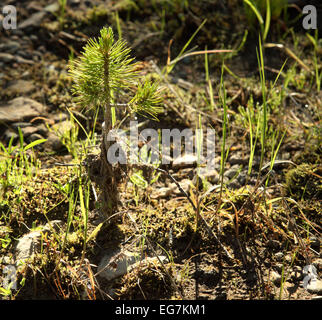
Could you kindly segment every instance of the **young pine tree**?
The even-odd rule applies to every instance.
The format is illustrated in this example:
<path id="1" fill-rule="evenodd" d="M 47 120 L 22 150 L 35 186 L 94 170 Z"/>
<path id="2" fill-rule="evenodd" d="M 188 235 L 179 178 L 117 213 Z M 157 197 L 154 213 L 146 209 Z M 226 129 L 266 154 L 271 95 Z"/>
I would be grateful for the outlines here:
<path id="1" fill-rule="evenodd" d="M 136 112 L 150 115 L 155 118 L 158 113 L 162 110 L 160 106 L 161 100 L 160 90 L 157 83 L 147 80 L 143 82 L 139 80 L 139 64 L 134 62 L 134 58 L 130 58 L 130 50 L 126 45 L 125 41 L 119 40 L 115 41 L 112 29 L 104 27 L 100 32 L 98 39 L 90 39 L 83 49 L 82 55 L 78 58 L 70 62 L 69 70 L 74 82 L 73 88 L 73 92 L 77 97 L 77 101 L 87 108 L 102 108 L 104 115 L 104 122 L 99 163 L 100 188 L 102 192 L 103 208 L 107 214 L 111 214 L 116 208 L 118 199 L 117 194 L 117 184 L 120 176 L 117 168 L 108 162 L 107 157 L 107 152 L 111 144 L 107 137 L 110 130 L 113 129 L 112 116 L 113 109 L 118 106 L 115 97 L 119 97 L 125 93 L 128 97 L 129 92 L 134 92 L 127 105 L 127 109 L 129 113 Z"/>

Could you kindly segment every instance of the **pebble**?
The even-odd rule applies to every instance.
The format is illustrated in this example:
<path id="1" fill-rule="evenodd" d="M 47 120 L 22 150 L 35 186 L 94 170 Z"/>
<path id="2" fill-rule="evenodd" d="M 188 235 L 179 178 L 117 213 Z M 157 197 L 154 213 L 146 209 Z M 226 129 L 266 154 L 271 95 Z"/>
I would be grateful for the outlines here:
<path id="1" fill-rule="evenodd" d="M 169 196 L 174 193 L 174 188 L 172 187 L 162 187 L 157 189 L 150 195 L 151 199 L 158 199 L 165 198 Z"/>
<path id="2" fill-rule="evenodd" d="M 311 281 L 308 285 L 306 289 L 311 293 L 320 294 L 322 293 L 322 280 L 318 279 L 317 280 Z"/>
<path id="3" fill-rule="evenodd" d="M 292 280 L 297 281 L 299 281 L 303 279 L 303 275 L 302 268 L 299 266 L 295 266 L 294 268 L 293 266 L 293 271 L 291 272 L 291 276 Z"/>
<path id="4" fill-rule="evenodd" d="M 16 60 L 14 56 L 12 54 L 8 53 L 6 53 L 0 52 L 0 61 L 5 62 L 3 63 L 7 63 L 12 62 Z"/>
<path id="5" fill-rule="evenodd" d="M 28 142 L 32 142 L 37 140 L 44 139 L 44 137 L 38 133 L 34 133 L 30 135 L 29 135 L 27 139 Z"/>
<path id="6" fill-rule="evenodd" d="M 237 179 L 240 184 L 241 185 L 245 185 L 247 176 L 247 171 L 241 171 L 237 177 Z"/>
<path id="7" fill-rule="evenodd" d="M 232 165 L 236 165 L 237 164 L 239 165 L 244 164 L 244 165 L 248 164 L 249 160 L 248 156 L 246 157 L 242 156 L 241 153 L 235 153 L 237 154 L 232 154 L 229 159 L 229 163 Z"/>
<path id="8" fill-rule="evenodd" d="M 32 14 L 28 19 L 27 19 L 20 24 L 19 23 L 18 29 L 34 28 L 39 27 L 46 14 L 47 13 L 43 11 Z"/>
<path id="9" fill-rule="evenodd" d="M 36 127 L 30 126 L 26 127 L 21 129 L 21 130 L 23 134 L 24 137 L 28 137 L 34 134 L 38 131 Z"/>
<path id="10" fill-rule="evenodd" d="M 220 178 L 218 171 L 214 169 L 212 170 L 207 170 L 207 168 L 201 168 L 199 176 L 201 179 L 205 179 L 210 182 L 214 184 L 217 184 L 219 182 Z"/>
<path id="11" fill-rule="evenodd" d="M 239 165 L 233 165 L 231 168 L 224 172 L 224 176 L 228 178 L 229 179 L 231 179 L 236 176 L 239 170 Z"/>
<path id="12" fill-rule="evenodd" d="M 172 164 L 173 168 L 178 169 L 189 166 L 193 166 L 197 164 L 198 158 L 197 156 L 190 154 L 185 154 L 185 155 L 175 158 Z"/>
<path id="13" fill-rule="evenodd" d="M 322 258 L 317 258 L 313 260 L 312 263 L 312 264 L 316 266 L 317 270 L 321 271 L 322 269 Z"/>
<path id="14" fill-rule="evenodd" d="M 278 272 L 274 271 L 273 270 L 270 274 L 270 280 L 275 284 L 273 285 L 280 286 L 282 277 L 281 276 Z"/>
<path id="15" fill-rule="evenodd" d="M 29 94 L 35 90 L 35 86 L 32 81 L 22 80 L 16 80 L 11 82 L 10 82 L 8 86 L 5 90 L 5 93 L 9 96 L 18 96 L 22 95 Z"/>
<path id="16" fill-rule="evenodd" d="M 16 52 L 20 47 L 20 43 L 16 41 L 8 41 L 4 43 L 1 43 L 0 46 L 0 51 L 6 52 L 12 54 L 16 53 Z"/>
<path id="17" fill-rule="evenodd" d="M 280 247 L 280 242 L 276 240 L 271 240 L 271 239 L 267 241 L 266 246 L 270 248 L 277 249 L 281 248 Z"/>
<path id="18" fill-rule="evenodd" d="M 312 236 L 308 239 L 310 240 L 310 244 L 311 248 L 317 251 L 321 250 L 320 249 L 320 241 L 316 236 Z"/>
<path id="19" fill-rule="evenodd" d="M 5 123 L 10 122 L 21 122 L 24 120 L 32 118 L 40 115 L 44 111 L 44 106 L 38 102 L 34 100 L 28 98 L 22 97 L 18 97 L 14 99 L 0 105 L 0 121 Z"/>
<path id="20" fill-rule="evenodd" d="M 284 257 L 284 254 L 281 252 L 277 252 L 275 255 L 276 260 L 278 261 L 282 261 Z"/>
<path id="21" fill-rule="evenodd" d="M 40 241 L 42 232 L 52 232 L 53 229 L 57 231 L 60 225 L 62 225 L 62 221 L 58 220 L 54 220 L 49 222 L 44 226 L 39 227 L 36 231 L 32 231 L 20 238 L 17 243 L 14 254 L 17 264 L 23 262 L 34 254 L 39 250 L 40 246 Z"/>
<path id="22" fill-rule="evenodd" d="M 51 150 L 56 151 L 60 151 L 63 147 L 63 145 L 61 141 L 57 135 L 51 132 L 49 132 L 48 135 L 47 140 L 44 144 L 44 147 Z"/>
<path id="23" fill-rule="evenodd" d="M 8 143 L 13 137 L 13 143 L 15 143 L 18 138 L 18 134 L 15 132 L 9 129 L 8 129 L 4 132 L 3 136 L 6 143 Z"/>
<path id="24" fill-rule="evenodd" d="M 110 253 L 105 254 L 101 260 L 98 266 L 98 270 L 97 274 L 102 277 L 110 281 L 123 275 L 142 265 L 146 265 L 149 263 L 159 263 L 158 259 L 154 256 L 153 258 L 149 257 L 142 259 L 140 254 L 135 252 L 130 252 L 126 250 L 122 252 L 118 249 L 117 251 Z M 166 262 L 167 258 L 164 256 L 159 256 L 159 258 L 162 262 Z"/>
<path id="25" fill-rule="evenodd" d="M 73 127 L 73 123 L 69 120 L 64 120 L 66 121 L 59 122 L 53 125 L 52 128 L 55 133 L 59 136 L 62 136 L 71 131 Z"/>

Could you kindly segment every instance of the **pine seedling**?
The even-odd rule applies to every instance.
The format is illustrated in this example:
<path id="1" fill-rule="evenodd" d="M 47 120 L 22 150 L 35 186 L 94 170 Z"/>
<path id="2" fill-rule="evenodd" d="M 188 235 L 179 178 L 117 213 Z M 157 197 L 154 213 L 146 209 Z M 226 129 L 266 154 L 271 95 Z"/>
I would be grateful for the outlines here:
<path id="1" fill-rule="evenodd" d="M 126 42 L 120 39 L 115 41 L 112 29 L 103 27 L 100 32 L 98 39 L 90 39 L 83 49 L 82 55 L 78 58 L 71 61 L 69 70 L 74 82 L 73 88 L 73 92 L 77 97 L 77 101 L 82 104 L 86 109 L 92 109 L 102 108 L 104 115 L 103 136 L 101 146 L 101 153 L 99 161 L 101 187 L 103 194 L 103 203 L 106 210 L 110 213 L 116 207 L 117 199 L 117 191 L 116 187 L 119 176 L 115 168 L 107 161 L 107 152 L 111 144 L 107 138 L 108 132 L 116 126 L 115 111 L 116 107 L 126 107 L 128 111 L 128 115 L 134 112 L 155 118 L 163 110 L 160 106 L 161 100 L 161 91 L 158 84 L 150 80 L 142 81 L 139 80 L 139 75 L 140 63 L 134 62 L 134 58 L 130 57 L 131 50 L 126 46 Z M 127 104 L 117 104 L 115 97 L 121 97 L 122 95 L 128 97 L 129 93 L 133 93 Z"/>

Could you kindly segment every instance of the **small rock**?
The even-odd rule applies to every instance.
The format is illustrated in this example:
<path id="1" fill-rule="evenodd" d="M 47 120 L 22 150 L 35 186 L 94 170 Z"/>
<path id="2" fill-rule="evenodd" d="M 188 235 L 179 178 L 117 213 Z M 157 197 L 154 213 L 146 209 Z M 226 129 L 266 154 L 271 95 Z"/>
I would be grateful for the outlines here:
<path id="1" fill-rule="evenodd" d="M 189 189 L 191 185 L 191 180 L 187 179 L 182 179 L 184 180 L 179 181 L 179 184 L 183 191 L 188 192 Z M 172 188 L 174 191 L 174 193 L 178 195 L 182 193 L 180 189 L 179 189 L 175 183 L 171 184 Z"/>
<path id="2" fill-rule="evenodd" d="M 150 197 L 152 198 L 150 199 L 158 199 L 165 198 L 169 196 L 174 192 L 174 188 L 172 187 L 162 187 L 153 192 Z"/>
<path id="3" fill-rule="evenodd" d="M 271 239 L 267 241 L 266 246 L 273 249 L 279 249 L 280 247 L 280 242 L 276 240 L 271 240 Z"/>
<path id="4" fill-rule="evenodd" d="M 298 266 L 294 266 L 296 267 L 293 267 L 293 272 L 292 270 L 291 276 L 292 280 L 298 281 L 302 279 L 303 277 L 302 268 Z"/>
<path id="5" fill-rule="evenodd" d="M 237 154 L 232 154 L 229 159 L 229 163 L 232 165 L 236 165 L 237 164 L 239 165 L 244 164 L 244 165 L 248 164 L 249 160 L 249 158 L 247 157 L 242 156 L 240 153 L 235 153 Z"/>
<path id="6" fill-rule="evenodd" d="M 172 164 L 173 168 L 178 169 L 182 168 L 196 165 L 198 160 L 198 157 L 194 155 L 190 154 L 185 154 L 185 155 L 177 157 L 173 162 Z"/>
<path id="7" fill-rule="evenodd" d="M 31 15 L 31 16 L 20 24 L 19 24 L 18 28 L 21 29 L 29 28 L 34 28 L 39 27 L 46 14 L 46 12 L 45 11 L 41 11 Z"/>
<path id="8" fill-rule="evenodd" d="M 17 63 L 26 64 L 33 65 L 34 63 L 34 61 L 27 59 L 25 59 L 17 55 L 16 57 L 16 61 Z"/>
<path id="9" fill-rule="evenodd" d="M 64 136 L 64 135 L 72 130 L 73 126 L 72 122 L 68 120 L 67 120 L 60 122 L 53 125 L 52 128 L 55 133 L 59 136 Z"/>
<path id="10" fill-rule="evenodd" d="M 241 172 L 240 172 L 237 178 L 237 179 L 240 184 L 241 185 L 245 185 L 247 176 L 247 171 L 243 171 Z"/>
<path id="11" fill-rule="evenodd" d="M 38 133 L 43 136 L 44 136 L 44 137 L 48 135 L 48 130 L 46 126 L 46 124 L 45 126 L 42 122 L 42 124 L 40 124 L 36 126 L 37 130 L 37 134 Z"/>
<path id="12" fill-rule="evenodd" d="M 44 9 L 44 11 L 49 12 L 54 14 L 55 13 L 59 10 L 59 4 L 58 2 L 54 2 L 54 3 L 47 5 Z"/>
<path id="13" fill-rule="evenodd" d="M 274 271 L 273 270 L 270 274 L 270 280 L 275 284 L 273 285 L 280 286 L 282 277 L 281 276 L 278 272 Z"/>
<path id="14" fill-rule="evenodd" d="M 314 280 L 313 280 L 307 285 L 306 289 L 311 293 L 320 294 L 322 293 L 322 280 L 318 279 Z"/>
<path id="15" fill-rule="evenodd" d="M 110 253 L 102 257 L 100 264 L 98 266 L 98 270 L 97 274 L 102 277 L 108 280 L 112 280 L 121 276 L 141 265 L 142 263 L 146 264 L 150 262 L 155 264 L 158 261 L 156 257 L 152 258 L 146 258 L 142 260 L 139 253 L 137 253 L 126 251 L 122 252 L 119 250 L 116 252 Z M 164 256 L 158 256 L 162 262 L 168 259 Z"/>
<path id="16" fill-rule="evenodd" d="M 29 126 L 30 126 L 30 124 L 25 122 L 16 122 L 18 123 L 13 123 L 12 122 L 11 127 L 18 131 L 19 126 L 21 128 L 19 129 L 25 128 Z"/>
<path id="17" fill-rule="evenodd" d="M 231 189 L 236 189 L 240 188 L 240 183 L 239 185 L 238 181 L 233 181 L 231 182 L 226 186 Z"/>
<path id="18" fill-rule="evenodd" d="M 62 122 L 68 119 L 68 116 L 64 113 L 61 113 L 52 115 L 51 116 L 50 118 L 54 121 L 57 122 Z"/>
<path id="19" fill-rule="evenodd" d="M 276 252 L 275 255 L 276 260 L 278 261 L 282 261 L 284 257 L 284 256 L 283 252 Z"/>
<path id="20" fill-rule="evenodd" d="M 6 53 L 0 52 L 0 61 L 5 62 L 3 63 L 7 63 L 12 62 L 16 60 L 14 56 L 12 54 L 8 53 Z"/>
<path id="21" fill-rule="evenodd" d="M 23 134 L 24 137 L 28 137 L 34 134 L 37 134 L 35 133 L 39 130 L 37 128 L 32 126 L 27 126 L 29 127 L 22 128 L 21 130 Z M 34 140 L 30 140 L 33 141 L 34 141 Z M 34 139 L 36 140 L 38 139 Z"/>
<path id="22" fill-rule="evenodd" d="M 15 249 L 15 254 L 14 254 L 17 264 L 18 264 L 24 261 L 29 258 L 39 250 L 40 244 L 40 240 L 42 232 L 50 232 L 53 230 L 57 231 L 59 227 L 62 223 L 63 222 L 59 220 L 55 220 L 49 222 L 44 226 L 37 228 L 39 230 L 32 231 L 25 235 L 19 239 Z"/>
<path id="23" fill-rule="evenodd" d="M 34 100 L 27 98 L 23 97 L 19 97 L 14 99 L 0 105 L 0 121 L 5 123 L 10 122 L 20 122 L 26 119 L 29 119 L 40 115 L 44 108 L 44 106 L 38 102 Z"/>
<path id="24" fill-rule="evenodd" d="M 61 141 L 57 135 L 51 132 L 49 132 L 47 139 L 48 140 L 44 143 L 44 147 L 48 149 L 50 149 L 54 151 L 60 151 L 63 147 L 63 145 Z"/>
<path id="25" fill-rule="evenodd" d="M 231 168 L 224 172 L 224 176 L 228 178 L 229 179 L 231 179 L 237 175 L 239 170 L 239 165 L 233 165 Z"/>
<path id="26" fill-rule="evenodd" d="M 207 168 L 201 168 L 200 173 L 200 177 L 201 179 L 205 178 L 208 181 L 214 184 L 217 184 L 219 181 L 220 177 L 218 171 L 214 169 L 212 170 L 207 170 Z"/>
<path id="27" fill-rule="evenodd" d="M 313 260 L 312 262 L 313 266 L 314 264 L 315 266 L 320 272 L 322 269 L 322 258 L 317 258 Z"/>
<path id="28" fill-rule="evenodd" d="M 12 81 L 5 90 L 5 93 L 10 96 L 18 96 L 31 93 L 32 92 L 35 90 L 35 86 L 34 85 L 31 81 L 21 80 L 14 80 L 16 81 Z"/>
<path id="29" fill-rule="evenodd" d="M 28 142 L 32 142 L 37 140 L 44 139 L 44 137 L 37 133 L 34 133 L 27 137 Z"/>
<path id="30" fill-rule="evenodd" d="M 15 143 L 18 138 L 18 134 L 10 129 L 8 129 L 4 132 L 3 136 L 6 143 L 7 141 L 7 143 L 12 139 L 13 139 L 13 143 Z"/>
<path id="31" fill-rule="evenodd" d="M 311 248 L 319 252 L 320 248 L 320 241 L 316 236 L 312 236 L 308 239 L 310 240 L 310 244 Z"/>
<path id="32" fill-rule="evenodd" d="M 1 43 L 0 46 L 0 51 L 6 52 L 12 54 L 14 54 L 20 47 L 20 43 L 17 41 L 8 41 L 4 43 Z"/>

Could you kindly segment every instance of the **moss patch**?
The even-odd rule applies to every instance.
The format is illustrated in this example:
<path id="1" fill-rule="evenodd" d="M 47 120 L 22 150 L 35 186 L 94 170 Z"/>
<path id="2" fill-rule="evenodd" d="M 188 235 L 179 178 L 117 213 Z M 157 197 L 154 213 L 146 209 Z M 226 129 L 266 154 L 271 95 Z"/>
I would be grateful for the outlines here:
<path id="1" fill-rule="evenodd" d="M 291 195 L 297 199 L 311 198 L 321 198 L 322 194 L 322 187 L 321 182 L 322 172 L 322 168 L 321 166 L 304 163 L 290 170 L 286 174 L 286 183 L 288 190 Z"/>

